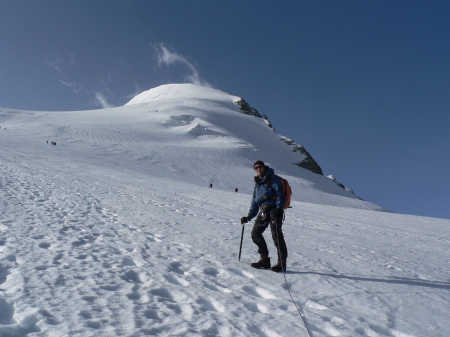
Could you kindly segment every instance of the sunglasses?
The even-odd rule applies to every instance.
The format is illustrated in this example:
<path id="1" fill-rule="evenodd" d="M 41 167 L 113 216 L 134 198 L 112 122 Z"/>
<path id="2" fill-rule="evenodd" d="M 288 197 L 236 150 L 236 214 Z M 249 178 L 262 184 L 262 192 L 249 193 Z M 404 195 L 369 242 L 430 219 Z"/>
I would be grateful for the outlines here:
<path id="1" fill-rule="evenodd" d="M 254 168 L 254 170 L 262 169 L 264 167 L 261 165 L 256 165 Z"/>

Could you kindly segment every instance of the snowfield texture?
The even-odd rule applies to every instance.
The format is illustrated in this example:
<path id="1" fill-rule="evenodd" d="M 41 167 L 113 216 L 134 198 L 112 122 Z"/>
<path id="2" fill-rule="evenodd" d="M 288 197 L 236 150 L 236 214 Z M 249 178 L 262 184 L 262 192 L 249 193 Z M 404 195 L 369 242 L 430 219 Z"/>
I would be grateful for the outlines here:
<path id="1" fill-rule="evenodd" d="M 450 220 L 394 214 L 382 207 L 359 199 L 330 180 L 293 165 L 300 158 L 266 124 L 265 120 L 242 114 L 234 103 L 239 98 L 214 89 L 190 85 L 169 85 L 156 88 L 137 96 L 124 107 L 89 111 L 41 112 L 0 109 L 0 337 L 123 336 L 251 336 L 272 337 L 309 336 L 296 306 L 301 309 L 313 336 L 450 337 Z M 252 162 L 262 159 L 289 181 L 293 189 L 292 209 L 288 209 L 283 227 L 289 252 L 286 275 L 249 268 L 259 257 L 250 237 L 251 223 L 245 226 L 241 262 L 238 255 L 242 227 L 238 219 L 247 214 L 253 188 Z M 277 259 L 269 229 L 265 234 L 274 264 Z"/>

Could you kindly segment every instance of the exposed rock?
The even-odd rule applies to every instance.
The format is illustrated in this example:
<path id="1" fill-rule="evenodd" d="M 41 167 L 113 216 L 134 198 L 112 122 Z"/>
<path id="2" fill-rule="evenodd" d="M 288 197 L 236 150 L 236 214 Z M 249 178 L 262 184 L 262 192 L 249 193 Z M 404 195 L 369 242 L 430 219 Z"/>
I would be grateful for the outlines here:
<path id="1" fill-rule="evenodd" d="M 333 175 L 329 175 L 326 177 L 330 179 L 334 182 L 340 187 L 344 189 L 352 194 L 356 196 L 361 200 L 363 200 L 363 199 L 356 195 L 353 190 L 350 189 L 341 183 L 337 181 L 335 177 Z"/>
<path id="2" fill-rule="evenodd" d="M 323 175 L 322 169 L 309 153 L 303 146 L 296 143 L 291 139 L 287 137 L 281 136 L 281 140 L 285 142 L 288 145 L 293 146 L 293 152 L 298 152 L 302 154 L 304 158 L 300 161 L 297 163 L 293 163 L 296 165 L 305 169 L 309 170 L 314 173 L 318 174 Z"/>
<path id="3" fill-rule="evenodd" d="M 244 99 L 240 98 L 241 99 L 235 102 L 238 106 L 239 106 L 242 113 L 249 115 L 255 116 L 261 118 L 263 118 L 263 116 L 255 109 L 251 107 L 250 106 Z"/>
<path id="4" fill-rule="evenodd" d="M 299 162 L 293 164 L 317 174 L 323 175 L 322 170 L 318 164 L 306 150 L 303 146 L 296 143 L 291 139 L 287 137 L 281 136 L 281 140 L 285 142 L 288 146 L 293 146 L 293 152 L 298 152 L 303 156 Z M 266 115 L 262 115 L 255 109 L 250 106 L 244 99 L 240 98 L 239 100 L 235 102 L 239 106 L 242 113 L 264 119 L 268 127 L 272 129 L 276 133 L 277 133 L 268 119 Z"/>

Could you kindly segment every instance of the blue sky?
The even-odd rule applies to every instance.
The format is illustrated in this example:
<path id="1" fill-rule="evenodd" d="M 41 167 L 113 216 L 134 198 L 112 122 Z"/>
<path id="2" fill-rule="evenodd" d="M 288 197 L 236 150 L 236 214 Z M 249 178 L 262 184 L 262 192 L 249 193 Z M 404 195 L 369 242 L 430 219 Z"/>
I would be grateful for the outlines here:
<path id="1" fill-rule="evenodd" d="M 331 174 L 366 200 L 377 203 L 399 213 L 445 218 L 450 218 L 450 1 L 187 1 L 64 1 L 0 0 L 0 107 L 30 110 L 81 110 L 123 105 L 138 93 L 162 84 L 190 82 L 211 86 L 241 97 L 261 113 L 267 115 L 278 132 L 305 146 L 327 175 Z"/>

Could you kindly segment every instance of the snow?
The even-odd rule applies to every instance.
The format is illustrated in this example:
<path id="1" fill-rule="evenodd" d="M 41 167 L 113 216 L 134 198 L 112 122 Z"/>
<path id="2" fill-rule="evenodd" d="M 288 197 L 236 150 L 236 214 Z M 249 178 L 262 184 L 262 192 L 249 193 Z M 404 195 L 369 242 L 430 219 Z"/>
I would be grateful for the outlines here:
<path id="1" fill-rule="evenodd" d="M 121 336 L 309 336 L 295 305 L 301 309 L 313 336 L 378 336 L 399 337 L 450 336 L 450 315 L 449 220 L 394 214 L 382 207 L 359 199 L 330 180 L 293 165 L 299 158 L 262 119 L 242 114 L 234 103 L 238 98 L 214 89 L 190 85 L 170 85 L 153 89 L 138 96 L 123 107 L 89 111 L 43 112 L 0 109 L 0 337 Z M 238 220 L 248 212 L 253 186 L 252 162 L 262 159 L 289 181 L 293 189 L 292 208 L 287 210 L 283 226 L 289 252 L 286 279 L 280 274 L 248 267 L 259 258 L 250 237 L 251 223 L 245 226 L 241 262 L 238 253 L 242 226 Z M 267 230 L 265 235 L 273 261 L 276 252 Z"/>
<path id="2" fill-rule="evenodd" d="M 192 99 L 199 100 L 199 99 L 208 100 L 216 102 L 223 102 L 234 103 L 240 98 L 217 89 L 186 83 L 184 84 L 172 84 L 164 85 L 154 88 L 153 88 L 138 95 L 128 102 L 125 106 L 148 102 L 152 103 L 156 100 L 172 100 L 183 101 Z"/>

